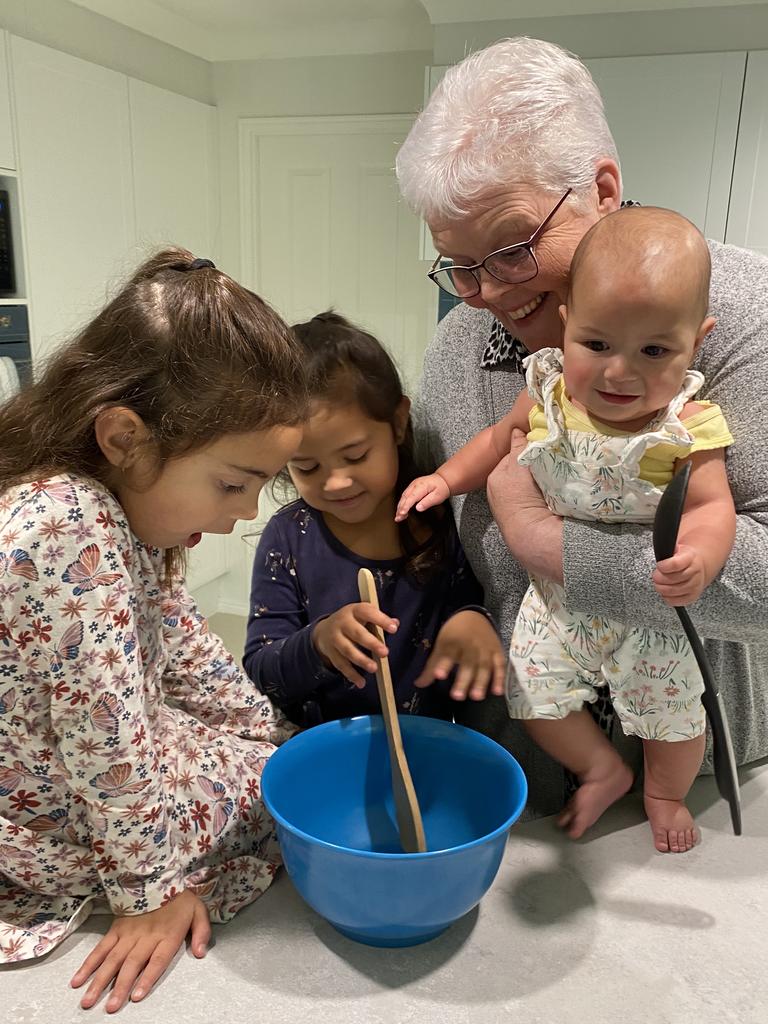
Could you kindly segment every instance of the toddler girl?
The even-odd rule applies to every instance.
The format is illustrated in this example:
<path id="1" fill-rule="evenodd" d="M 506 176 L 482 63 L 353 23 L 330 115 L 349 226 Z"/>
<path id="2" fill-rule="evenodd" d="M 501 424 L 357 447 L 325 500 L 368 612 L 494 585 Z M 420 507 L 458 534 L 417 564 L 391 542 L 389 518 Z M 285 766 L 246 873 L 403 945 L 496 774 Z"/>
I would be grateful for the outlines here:
<path id="1" fill-rule="evenodd" d="M 385 655 L 388 650 L 367 629 L 373 623 L 385 631 L 398 711 L 451 719 L 453 700 L 480 699 L 488 692 L 503 694 L 504 659 L 500 641 L 482 605 L 482 593 L 468 565 L 448 511 L 441 509 L 406 517 L 398 526 L 394 522 L 395 498 L 416 474 L 409 404 L 391 359 L 377 340 L 333 312 L 294 327 L 310 380 L 312 405 L 301 443 L 292 454 L 287 469 L 300 498 L 273 516 L 261 537 L 253 567 L 250 613 L 244 663 L 250 678 L 301 727 L 356 714 L 380 713 L 372 654 Z M 357 573 L 363 565 L 373 572 L 379 592 L 380 612 L 358 598 Z"/>

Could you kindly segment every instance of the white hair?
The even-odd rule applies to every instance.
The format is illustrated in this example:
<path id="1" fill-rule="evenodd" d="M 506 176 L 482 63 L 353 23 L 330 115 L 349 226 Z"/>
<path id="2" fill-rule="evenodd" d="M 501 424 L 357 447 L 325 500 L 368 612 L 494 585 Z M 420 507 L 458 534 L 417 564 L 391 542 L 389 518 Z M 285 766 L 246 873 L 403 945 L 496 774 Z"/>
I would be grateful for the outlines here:
<path id="1" fill-rule="evenodd" d="M 428 221 L 461 218 L 487 193 L 506 183 L 524 183 L 556 194 L 571 188 L 576 197 L 584 196 L 593 184 L 597 161 L 605 157 L 618 161 L 616 147 L 605 117 L 601 94 L 585 66 L 576 56 L 553 43 L 519 36 L 501 41 L 473 54 L 448 70 L 416 121 L 397 156 L 396 171 L 403 197 L 414 212 Z"/>

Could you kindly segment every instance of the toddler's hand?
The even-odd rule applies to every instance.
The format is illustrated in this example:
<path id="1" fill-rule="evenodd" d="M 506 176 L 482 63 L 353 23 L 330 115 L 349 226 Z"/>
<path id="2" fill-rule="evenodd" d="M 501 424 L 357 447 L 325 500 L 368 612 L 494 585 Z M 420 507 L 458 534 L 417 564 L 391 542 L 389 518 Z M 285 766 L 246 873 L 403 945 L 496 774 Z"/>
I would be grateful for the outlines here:
<path id="1" fill-rule="evenodd" d="M 406 520 L 409 511 L 415 506 L 417 511 L 424 511 L 429 508 L 442 503 L 450 497 L 450 490 L 445 480 L 439 474 L 435 473 L 430 475 L 417 478 L 409 484 L 403 493 L 397 506 L 395 517 L 395 522 Z"/>
<path id="2" fill-rule="evenodd" d="M 156 910 L 135 916 L 115 918 L 109 930 L 86 959 L 71 980 L 72 988 L 78 988 L 93 976 L 90 984 L 80 1003 L 82 1008 L 90 1008 L 114 979 L 114 985 L 104 1008 L 110 1013 L 119 1010 L 129 998 L 135 1002 L 144 998 L 169 965 L 191 928 L 191 949 L 196 958 L 204 957 L 211 933 L 208 911 L 204 903 L 190 890 L 186 890 Z"/>
<path id="3" fill-rule="evenodd" d="M 474 700 L 481 700 L 487 695 L 489 687 L 493 695 L 502 696 L 504 692 L 506 658 L 496 631 L 485 616 L 477 612 L 469 610 L 457 613 L 446 621 L 439 632 L 432 652 L 422 672 L 414 684 L 419 687 L 427 686 L 436 680 L 446 679 L 454 668 L 458 668 L 450 693 L 452 699 L 463 700 L 468 697 Z"/>
<path id="4" fill-rule="evenodd" d="M 659 562 L 652 576 L 653 583 L 657 591 L 666 603 L 672 606 L 679 606 L 691 604 L 699 598 L 708 584 L 704 558 L 699 550 L 688 545 L 679 544 L 672 557 Z"/>
<path id="5" fill-rule="evenodd" d="M 312 633 L 312 643 L 327 665 L 335 668 L 347 679 L 360 688 L 364 687 L 365 679 L 356 671 L 355 665 L 368 673 L 376 671 L 376 662 L 364 654 L 363 648 L 380 657 L 387 656 L 387 647 L 376 638 L 367 627 L 368 623 L 380 626 L 385 632 L 395 633 L 400 622 L 390 617 L 369 603 L 361 602 L 344 606 L 333 614 L 317 623 Z"/>

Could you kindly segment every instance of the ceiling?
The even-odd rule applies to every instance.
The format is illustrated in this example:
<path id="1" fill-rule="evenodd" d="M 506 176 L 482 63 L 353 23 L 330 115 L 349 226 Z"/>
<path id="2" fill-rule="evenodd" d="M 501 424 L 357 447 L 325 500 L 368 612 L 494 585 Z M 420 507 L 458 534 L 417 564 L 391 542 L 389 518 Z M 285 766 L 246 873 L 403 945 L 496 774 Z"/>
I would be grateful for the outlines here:
<path id="1" fill-rule="evenodd" d="M 755 0 L 71 0 L 78 5 L 209 61 L 420 50 L 433 49 L 433 29 L 435 25 L 571 15 L 747 5 Z"/>

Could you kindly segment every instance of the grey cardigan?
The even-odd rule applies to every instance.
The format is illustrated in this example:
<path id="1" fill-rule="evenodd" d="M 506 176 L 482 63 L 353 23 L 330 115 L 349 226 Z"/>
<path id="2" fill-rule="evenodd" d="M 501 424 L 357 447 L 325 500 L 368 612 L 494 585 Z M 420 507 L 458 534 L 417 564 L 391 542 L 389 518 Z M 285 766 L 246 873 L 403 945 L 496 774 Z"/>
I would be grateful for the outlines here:
<path id="1" fill-rule="evenodd" d="M 738 514 L 736 544 L 725 568 L 690 611 L 705 644 L 726 703 L 738 763 L 746 763 L 768 755 L 768 257 L 710 241 L 712 260 L 710 310 L 718 324 L 702 345 L 694 365 L 707 380 L 699 395 L 721 405 L 736 443 L 727 452 L 727 470 Z M 483 369 L 480 364 L 493 320 L 491 312 L 459 305 L 440 324 L 425 357 L 419 414 L 434 460 L 443 460 L 508 411 L 525 382 L 520 374 L 501 367 Z M 675 615 L 659 598 L 650 582 L 654 562 L 649 528 L 636 525 L 606 525 L 564 520 L 564 570 L 566 597 L 570 608 L 666 629 L 681 630 Z M 493 520 L 484 491 L 453 499 L 456 522 L 467 555 L 485 591 L 486 604 L 498 623 L 506 646 L 528 581 L 525 571 L 510 555 Z M 509 721 L 503 700 L 496 698 L 464 706 L 461 719 L 511 749 L 527 773 L 530 790 L 528 815 L 539 816 L 559 811 L 567 794 L 564 770 L 530 742 L 518 722 Z M 635 767 L 641 763 L 640 742 L 625 738 L 615 720 L 612 740 Z M 708 750 L 703 771 L 711 771 L 711 756 Z"/>

